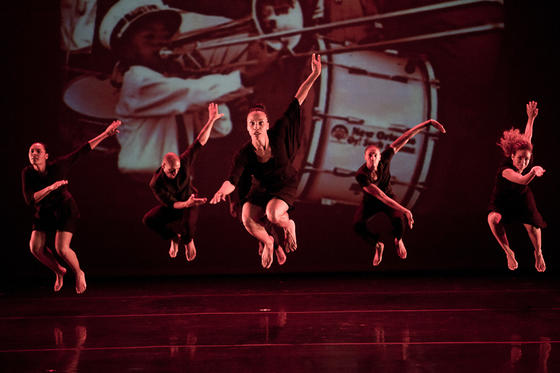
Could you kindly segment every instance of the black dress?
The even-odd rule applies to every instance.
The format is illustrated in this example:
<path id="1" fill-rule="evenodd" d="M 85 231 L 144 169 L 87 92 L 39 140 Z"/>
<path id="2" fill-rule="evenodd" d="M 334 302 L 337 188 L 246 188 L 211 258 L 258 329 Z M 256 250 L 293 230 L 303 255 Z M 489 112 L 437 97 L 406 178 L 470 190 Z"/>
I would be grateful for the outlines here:
<path id="1" fill-rule="evenodd" d="M 175 178 L 171 179 L 166 176 L 161 167 L 153 175 L 149 185 L 154 195 L 161 205 L 154 207 L 144 215 L 143 222 L 146 226 L 158 233 L 163 239 L 170 239 L 176 237 L 178 233 L 181 234 L 181 239 L 184 243 L 188 243 L 194 237 L 198 212 L 198 206 L 181 209 L 177 209 L 173 208 L 173 203 L 181 201 L 186 201 L 191 195 L 198 193 L 192 184 L 192 165 L 198 153 L 202 147 L 199 141 L 195 141 L 189 148 L 180 155 L 181 164 L 178 172 Z"/>
<path id="2" fill-rule="evenodd" d="M 272 154 L 271 158 L 265 163 L 259 162 L 253 146 L 250 141 L 242 147 L 235 156 L 228 180 L 235 186 L 252 175 L 252 181 L 251 186 L 246 196 L 240 196 L 242 203 L 246 201 L 264 208 L 272 198 L 283 199 L 291 208 L 296 197 L 298 178 L 298 172 L 292 165 L 293 158 L 299 147 L 299 134 L 301 125 L 299 101 L 295 97 L 284 114 L 268 132 L 269 142 Z"/>
<path id="3" fill-rule="evenodd" d="M 22 186 L 24 198 L 27 204 L 33 208 L 32 229 L 43 232 L 65 231 L 75 233 L 80 214 L 76 203 L 69 191 L 67 185 L 62 186 L 48 194 L 40 202 L 35 202 L 33 197 L 34 193 L 58 181 L 67 179 L 71 167 L 81 158 L 92 151 L 88 142 L 81 146 L 81 147 L 66 155 L 58 158 L 53 161 L 48 161 L 45 172 L 41 173 L 37 171 L 30 165 L 26 167 L 22 170 Z"/>
<path id="4" fill-rule="evenodd" d="M 511 169 L 517 172 L 511 160 L 506 160 L 498 170 L 488 209 L 491 212 L 499 212 L 502 216 L 502 222 L 506 223 L 516 223 L 529 224 L 541 228 L 546 227 L 546 223 L 537 209 L 533 194 L 529 186 L 515 183 L 508 180 L 502 176 L 502 172 L 506 169 Z"/>
<path id="5" fill-rule="evenodd" d="M 389 218 L 393 227 L 392 232 L 393 236 L 398 239 L 402 238 L 406 226 L 404 217 L 402 213 L 388 206 L 372 195 L 364 191 L 362 202 L 355 214 L 353 222 L 354 231 L 368 243 L 373 246 L 379 241 L 379 235 L 370 232 L 367 228 L 367 223 L 370 218 L 379 213 L 385 213 Z M 355 178 L 362 188 L 374 184 L 389 197 L 394 198 L 391 185 L 390 163 L 395 153 L 393 147 L 389 147 L 381 153 L 381 157 L 377 171 L 377 178 L 373 181 L 371 171 L 365 162 L 358 170 Z"/>

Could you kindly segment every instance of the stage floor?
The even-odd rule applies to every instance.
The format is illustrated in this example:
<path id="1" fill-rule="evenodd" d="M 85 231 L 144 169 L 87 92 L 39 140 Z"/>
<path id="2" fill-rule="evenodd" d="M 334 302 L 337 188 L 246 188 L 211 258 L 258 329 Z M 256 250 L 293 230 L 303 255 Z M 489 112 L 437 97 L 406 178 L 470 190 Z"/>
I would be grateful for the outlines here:
<path id="1" fill-rule="evenodd" d="M 62 294 L 52 294 L 46 286 L 27 287 L 2 293 L 0 299 L 0 372 L 370 372 L 560 372 L 560 280 L 549 275 L 420 275 L 371 274 L 240 276 L 90 280 L 87 292 L 80 297 L 72 293 L 72 277 L 68 276 Z"/>

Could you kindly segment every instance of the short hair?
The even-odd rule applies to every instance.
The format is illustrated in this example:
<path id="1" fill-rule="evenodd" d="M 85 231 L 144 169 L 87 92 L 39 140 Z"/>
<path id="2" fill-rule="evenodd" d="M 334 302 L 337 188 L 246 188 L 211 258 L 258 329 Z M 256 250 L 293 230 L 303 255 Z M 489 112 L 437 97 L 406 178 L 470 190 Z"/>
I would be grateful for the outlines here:
<path id="1" fill-rule="evenodd" d="M 268 118 L 268 114 L 265 105 L 262 103 L 257 103 L 249 106 L 248 114 L 250 114 L 252 112 L 259 111 L 265 113 L 265 114 Z"/>
<path id="2" fill-rule="evenodd" d="M 368 150 L 368 149 L 373 148 L 375 148 L 379 150 L 380 152 L 381 150 L 382 149 L 378 146 L 374 144 L 369 144 L 371 145 L 366 146 L 364 150 L 364 153 L 365 155 Z"/>
<path id="3" fill-rule="evenodd" d="M 517 129 L 512 128 L 512 129 L 503 132 L 502 136 L 497 144 L 503 151 L 505 156 L 509 158 L 510 157 L 520 150 L 528 150 L 532 152 L 533 146 L 524 134 L 523 134 Z"/>

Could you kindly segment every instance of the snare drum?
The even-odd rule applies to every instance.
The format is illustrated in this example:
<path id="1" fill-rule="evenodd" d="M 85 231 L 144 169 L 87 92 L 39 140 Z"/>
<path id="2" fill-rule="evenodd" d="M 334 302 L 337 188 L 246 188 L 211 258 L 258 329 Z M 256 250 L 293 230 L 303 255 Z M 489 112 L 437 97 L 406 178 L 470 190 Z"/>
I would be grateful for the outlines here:
<path id="1" fill-rule="evenodd" d="M 311 202 L 359 204 L 363 193 L 355 178 L 355 173 L 364 162 L 364 150 L 367 145 L 374 144 L 383 150 L 409 128 L 430 118 L 436 119 L 437 107 L 437 82 L 430 64 L 422 59 L 409 59 L 393 54 L 374 51 L 360 51 L 356 52 L 327 55 L 320 79 L 319 99 L 313 115 L 313 132 L 307 148 L 307 160 L 298 189 L 299 200 Z M 393 190 L 398 201 L 405 205 L 412 206 L 423 189 L 431 161 L 437 131 L 431 127 L 409 141 L 392 160 L 391 167 Z M 321 48 L 334 48 L 340 46 L 329 44 Z"/>

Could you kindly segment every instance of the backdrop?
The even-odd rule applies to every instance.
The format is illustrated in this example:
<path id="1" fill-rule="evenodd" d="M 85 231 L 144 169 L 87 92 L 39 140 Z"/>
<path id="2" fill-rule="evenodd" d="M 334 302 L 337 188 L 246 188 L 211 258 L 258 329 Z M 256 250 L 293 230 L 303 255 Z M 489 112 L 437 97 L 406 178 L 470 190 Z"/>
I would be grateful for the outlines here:
<path id="1" fill-rule="evenodd" d="M 550 226 L 543 231 L 543 250 L 549 271 L 554 272 L 560 255 L 554 253 L 558 180 L 555 170 L 557 139 L 556 71 L 558 26 L 550 10 L 521 1 L 448 3 L 431 1 L 231 1 L 201 6 L 201 2 L 175 0 L 157 6 L 167 12 L 137 9 L 141 2 L 101 0 L 95 1 L 27 2 L 25 9 L 7 5 L 3 11 L 12 21 L 7 31 L 15 64 L 6 66 L 6 80 L 11 91 L 3 101 L 7 136 L 2 152 L 8 169 L 3 184 L 8 219 L 4 254 L 8 277 L 46 277 L 51 275 L 29 254 L 30 212 L 22 199 L 20 171 L 28 163 L 27 149 L 34 140 L 47 142 L 52 156 L 63 155 L 99 133 L 116 117 L 124 121 L 123 131 L 74 167 L 68 183 L 81 211 L 81 222 L 72 244 L 85 270 L 92 276 L 262 273 L 256 242 L 243 228 L 239 220 L 230 216 L 227 204 L 201 207 L 196 238 L 198 257 L 188 264 L 182 254 L 172 260 L 167 256 L 168 245 L 141 224 L 142 215 L 157 203 L 147 184 L 166 151 L 184 151 L 206 120 L 206 103 L 216 101 L 227 117 L 218 124 L 195 164 L 195 184 L 202 196 L 211 197 L 227 176 L 233 153 L 249 139 L 245 125 L 247 105 L 254 101 L 266 103 L 271 121 L 280 116 L 309 70 L 309 52 L 322 51 L 324 71 L 303 107 L 302 146 L 295 161 L 302 172 L 296 207 L 291 215 L 296 222 L 299 247 L 281 268 L 276 263 L 266 272 L 277 273 L 377 271 L 381 272 L 447 270 L 468 271 L 505 270 L 507 261 L 486 224 L 487 206 L 496 171 L 503 158 L 496 144 L 502 130 L 526 125 L 525 103 L 538 100 L 540 111 L 535 123 L 533 164 L 542 165 L 548 172 L 531 183 L 538 207 Z M 405 130 L 431 117 L 446 125 L 447 135 L 424 132 L 394 157 L 392 168 L 397 199 L 412 209 L 416 224 L 404 237 L 410 256 L 404 261 L 398 258 L 389 240 L 381 267 L 371 268 L 372 250 L 353 233 L 351 220 L 361 196 L 352 174 L 363 164 L 363 147 L 372 142 L 384 147 Z M 532 247 L 522 226 L 507 227 L 522 270 L 533 268 Z M 135 46 L 133 34 L 168 39 L 166 44 Z M 327 28 L 333 23 L 369 17 L 368 21 L 343 28 Z M 308 29 L 280 40 L 261 38 L 270 34 Z M 152 48 L 150 57 L 142 57 L 142 48 Z M 158 23 L 165 25 L 160 31 L 149 28 Z M 130 37 L 115 40 L 117 32 Z M 382 218 L 377 226 L 387 227 Z"/>

